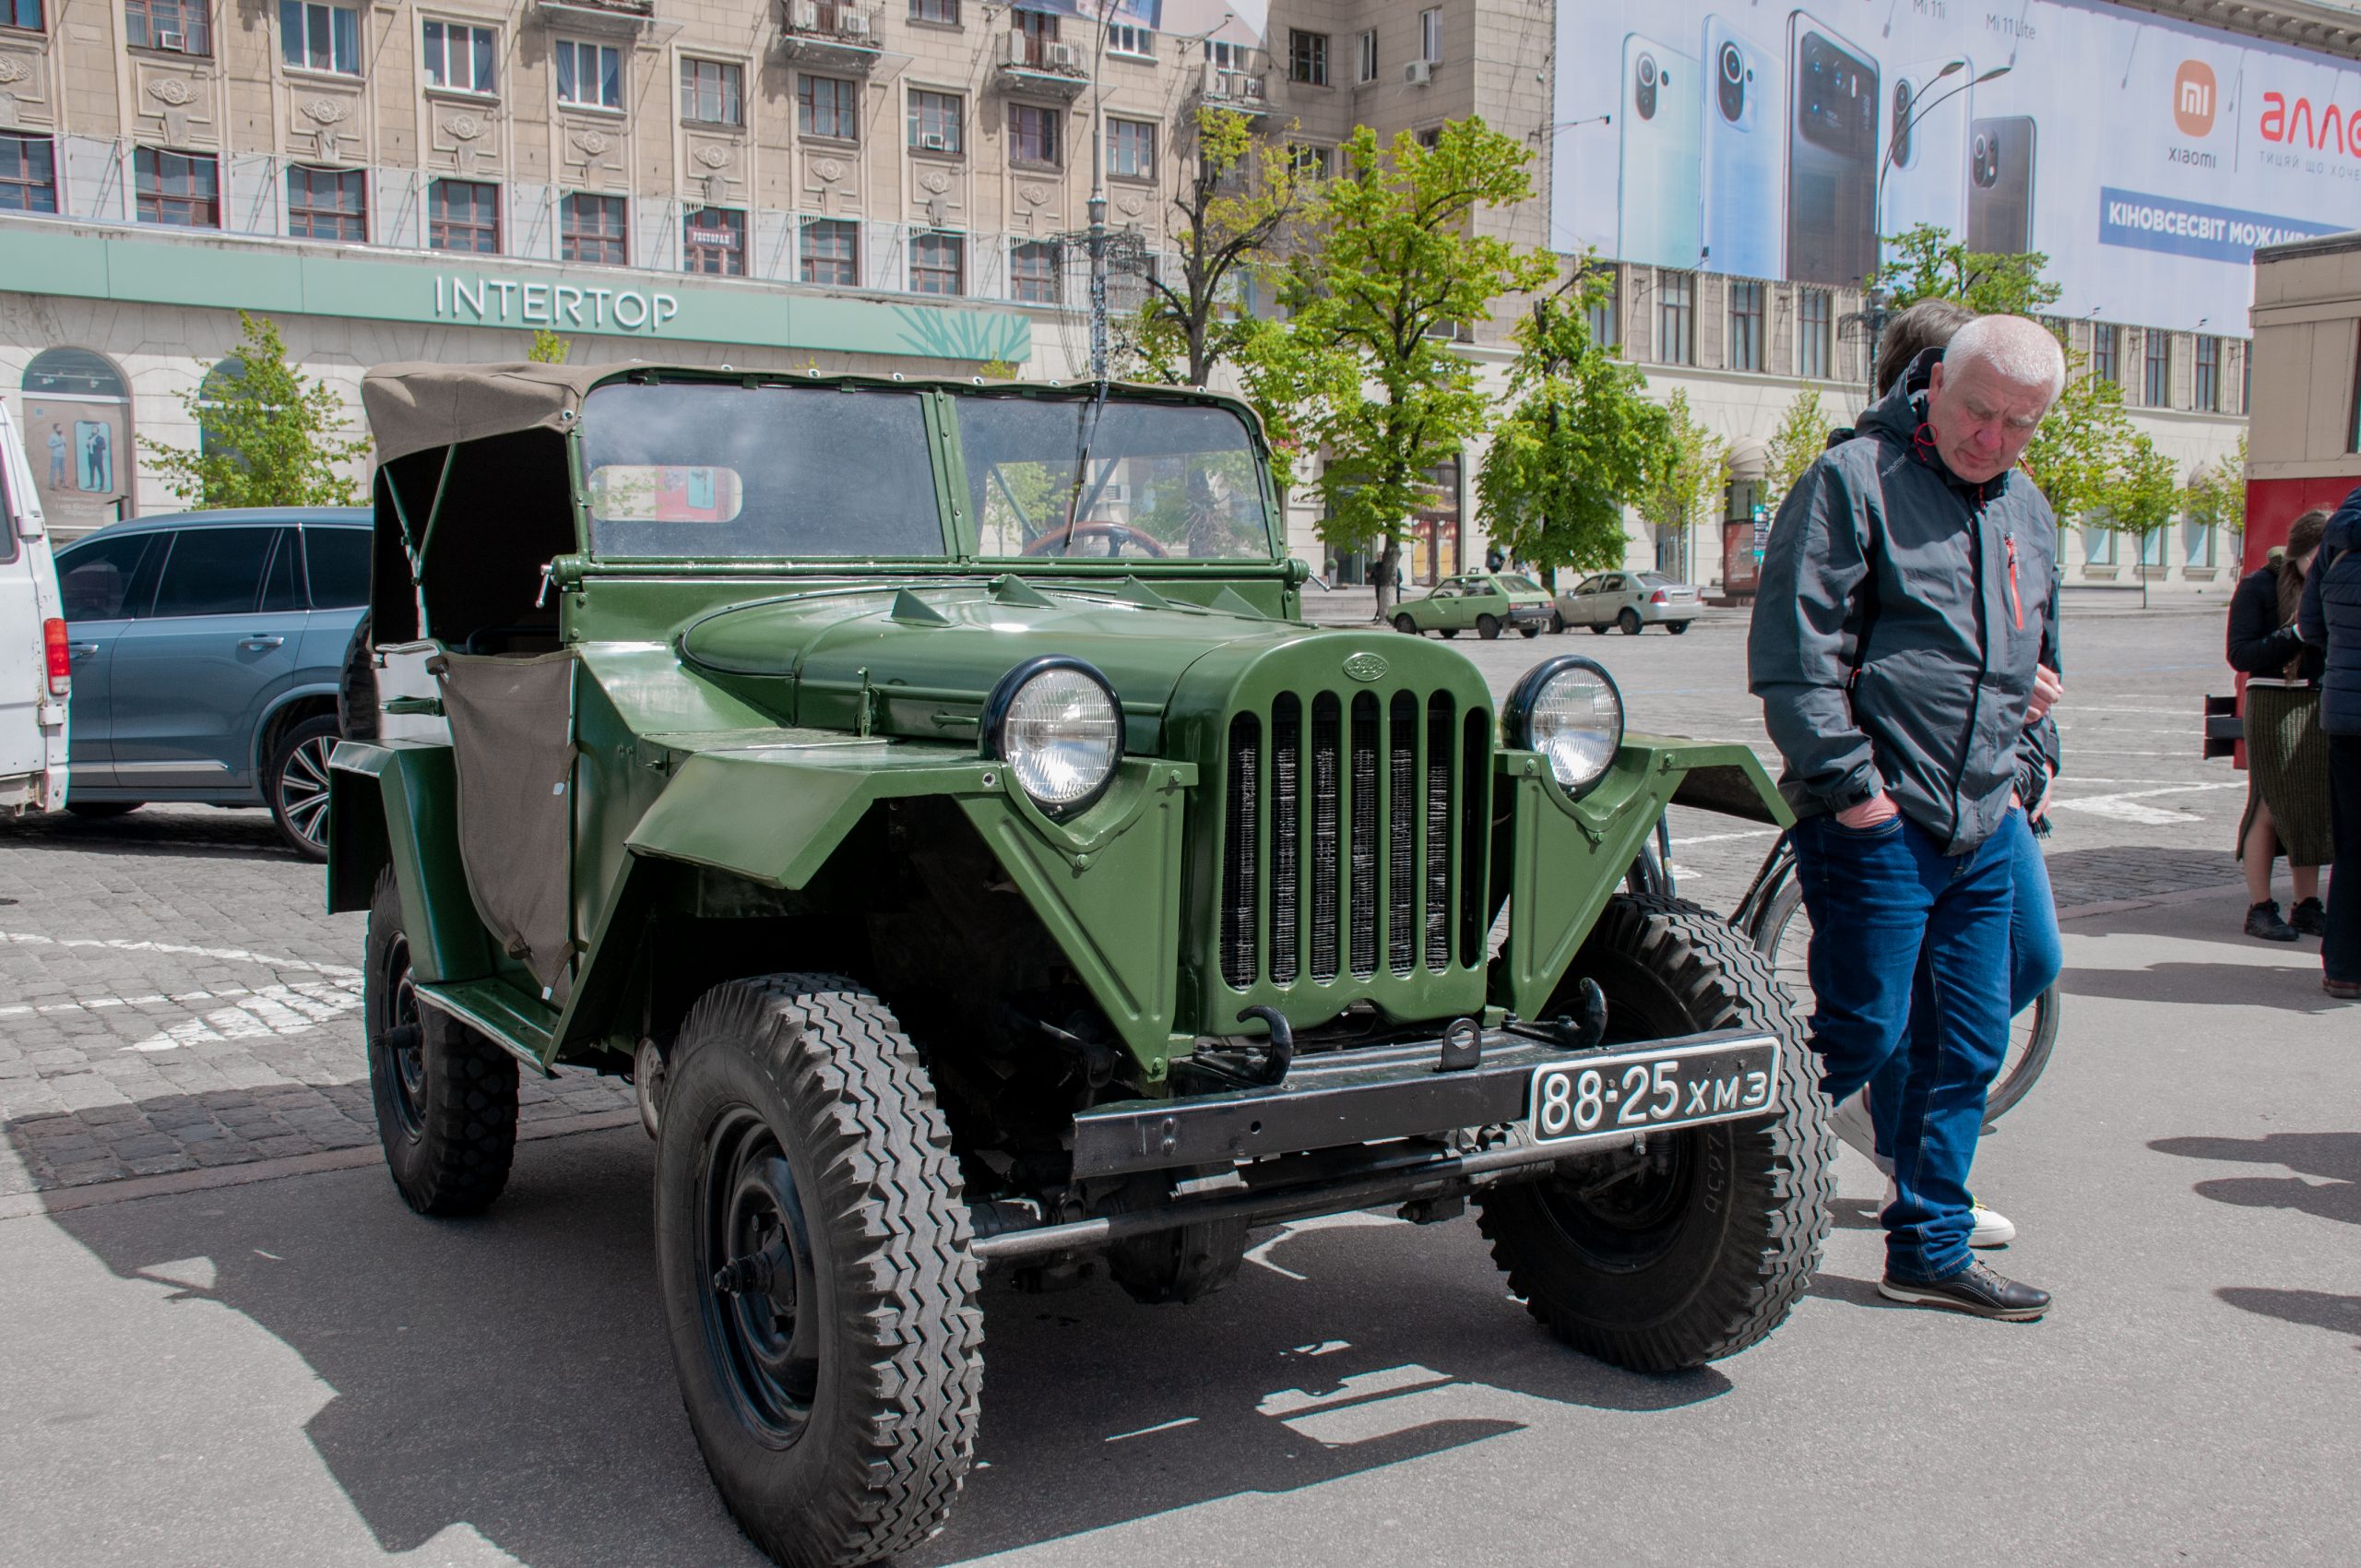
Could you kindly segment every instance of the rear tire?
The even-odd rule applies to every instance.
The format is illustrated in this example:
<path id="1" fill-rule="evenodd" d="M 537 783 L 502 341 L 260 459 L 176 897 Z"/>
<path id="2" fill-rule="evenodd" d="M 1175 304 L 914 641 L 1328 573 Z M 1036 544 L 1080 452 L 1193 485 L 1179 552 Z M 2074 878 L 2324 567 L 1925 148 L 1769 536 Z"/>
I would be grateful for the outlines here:
<path id="1" fill-rule="evenodd" d="M 265 782 L 269 805 L 277 826 L 287 844 L 306 861 L 324 861 L 327 856 L 328 758 L 340 736 L 338 719 L 323 714 L 296 723 L 280 735 L 273 748 Z"/>
<path id="2" fill-rule="evenodd" d="M 1479 615 L 1477 624 L 1477 629 L 1480 637 L 1485 640 L 1496 640 L 1501 635 L 1501 624 L 1498 618 L 1489 614 Z"/>
<path id="3" fill-rule="evenodd" d="M 1644 1154 L 1619 1150 L 1568 1158 L 1541 1182 L 1503 1188 L 1483 1201 L 1478 1218 L 1497 1262 L 1535 1318 L 1567 1345 L 1620 1366 L 1655 1372 L 1691 1367 L 1743 1350 L 1774 1329 L 1809 1288 L 1829 1225 L 1833 1146 L 1815 1071 L 1768 965 L 1734 930 L 1702 908 L 1678 899 L 1619 894 L 1609 904 L 1572 966 L 1562 997 L 1584 976 L 1597 981 L 1608 999 L 1608 1041 L 1642 1039 L 1735 1027 L 1780 1036 L 1779 1109 L 1762 1117 L 1651 1134 Z"/>
<path id="4" fill-rule="evenodd" d="M 1619 613 L 1616 624 L 1618 627 L 1624 635 L 1636 636 L 1643 631 L 1643 624 L 1636 612 L 1627 607 Z"/>
<path id="5" fill-rule="evenodd" d="M 724 1502 L 753 1542 L 789 1568 L 846 1568 L 910 1549 L 939 1528 L 973 1461 L 982 1369 L 977 1265 L 948 1130 L 918 1053 L 885 1004 L 852 980 L 825 974 L 781 974 L 724 983 L 691 1008 L 674 1046 L 658 1140 L 655 1204 L 658 1283 L 684 1407 L 703 1456 Z"/>
<path id="6" fill-rule="evenodd" d="M 517 1063 L 504 1050 L 468 1027 L 422 1004 L 417 994 L 399 890 L 390 869 L 380 873 L 368 918 L 362 1007 L 372 1094 L 388 1170 L 406 1205 L 420 1214 L 445 1218 L 480 1213 L 499 1196 L 511 1168 L 517 1120 Z"/>

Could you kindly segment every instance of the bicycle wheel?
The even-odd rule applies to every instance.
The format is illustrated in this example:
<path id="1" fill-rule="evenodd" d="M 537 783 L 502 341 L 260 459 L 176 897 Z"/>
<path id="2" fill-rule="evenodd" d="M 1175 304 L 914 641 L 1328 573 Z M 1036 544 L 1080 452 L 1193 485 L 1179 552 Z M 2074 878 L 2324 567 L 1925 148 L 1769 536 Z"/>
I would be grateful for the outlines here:
<path id="1" fill-rule="evenodd" d="M 2009 1048 L 1987 1096 L 1985 1122 L 1987 1127 L 2021 1101 L 2044 1072 L 2056 1042 L 2063 1004 L 2054 984 L 2012 1018 Z M 1811 929 L 1797 884 L 1790 873 L 1767 901 L 1750 934 L 1772 966 L 1776 979 L 1786 992 L 1798 1020 L 1808 1025 L 1813 1005 L 1807 962 Z"/>

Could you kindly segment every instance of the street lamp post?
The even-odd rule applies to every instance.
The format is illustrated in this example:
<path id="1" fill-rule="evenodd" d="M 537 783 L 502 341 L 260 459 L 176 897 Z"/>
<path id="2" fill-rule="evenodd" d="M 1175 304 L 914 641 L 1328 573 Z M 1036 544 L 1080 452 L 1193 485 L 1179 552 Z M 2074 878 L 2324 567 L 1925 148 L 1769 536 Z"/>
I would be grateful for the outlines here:
<path id="1" fill-rule="evenodd" d="M 2008 74 L 2011 67 L 2006 63 L 1951 88 L 1918 105 L 1895 134 L 1890 137 L 1888 155 L 1881 162 L 1873 195 L 1873 228 L 1877 267 L 1865 284 L 1862 321 L 1867 329 L 1867 362 L 1864 380 L 1873 385 L 1881 333 L 1892 315 L 1884 308 L 1888 293 L 1881 280 L 1884 235 L 1882 196 L 1886 178 L 1894 165 L 1892 147 L 1905 140 L 1923 118 L 1954 95 Z M 1954 59 L 1946 63 L 1932 79 L 1939 81 L 1966 68 L 1965 59 Z"/>

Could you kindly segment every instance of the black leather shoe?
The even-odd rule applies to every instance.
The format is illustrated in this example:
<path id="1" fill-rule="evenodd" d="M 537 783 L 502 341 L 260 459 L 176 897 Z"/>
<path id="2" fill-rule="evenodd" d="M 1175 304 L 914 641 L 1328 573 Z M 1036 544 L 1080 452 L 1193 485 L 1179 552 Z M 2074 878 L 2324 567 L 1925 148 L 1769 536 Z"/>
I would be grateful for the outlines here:
<path id="1" fill-rule="evenodd" d="M 1928 1282 L 1899 1280 L 1889 1275 L 1880 1280 L 1879 1292 L 1887 1299 L 1907 1303 L 1935 1306 L 2001 1321 L 2031 1321 L 2040 1318 L 2050 1306 L 2051 1293 L 2004 1277 L 1978 1261 L 1942 1279 Z"/>
<path id="2" fill-rule="evenodd" d="M 2250 906 L 2244 926 L 2245 933 L 2250 936 L 2276 942 L 2295 942 L 2298 936 L 2297 930 L 2282 919 L 2276 900 L 2266 900 Z"/>
<path id="3" fill-rule="evenodd" d="M 2326 932 L 2326 916 L 2323 901 L 2317 897 L 2298 901 L 2292 907 L 2287 922 L 2294 931 L 2301 935 L 2324 936 Z"/>

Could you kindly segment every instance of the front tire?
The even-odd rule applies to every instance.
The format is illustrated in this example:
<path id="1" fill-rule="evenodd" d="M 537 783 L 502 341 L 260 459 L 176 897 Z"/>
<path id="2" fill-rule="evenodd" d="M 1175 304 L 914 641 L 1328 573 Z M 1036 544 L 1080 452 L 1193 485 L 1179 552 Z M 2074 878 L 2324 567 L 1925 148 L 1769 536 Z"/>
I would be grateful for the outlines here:
<path id="1" fill-rule="evenodd" d="M 367 926 L 363 993 L 367 1060 L 377 1123 L 390 1175 L 406 1204 L 419 1214 L 445 1218 L 479 1213 L 498 1198 L 510 1170 L 517 1122 L 517 1064 L 504 1050 L 461 1023 L 423 1005 L 419 998 L 398 889 L 391 869 L 381 872 L 373 897 Z"/>
<path id="2" fill-rule="evenodd" d="M 1554 610 L 1551 614 L 1550 630 L 1554 635 L 1563 635 L 1567 629 L 1567 624 L 1561 613 Z"/>
<path id="3" fill-rule="evenodd" d="M 1647 1039 L 1735 1027 L 1780 1036 L 1780 1107 L 1769 1116 L 1650 1134 L 1644 1153 L 1618 1150 L 1564 1160 L 1542 1182 L 1504 1188 L 1483 1201 L 1478 1221 L 1514 1291 L 1555 1337 L 1582 1351 L 1633 1370 L 1669 1372 L 1744 1350 L 1774 1329 L 1809 1288 L 1829 1225 L 1833 1146 L 1815 1070 L 1767 964 L 1736 932 L 1701 907 L 1675 898 L 1621 894 L 1612 899 L 1570 969 L 1567 990 L 1584 977 L 1596 980 L 1608 999 L 1608 1041 Z"/>
<path id="4" fill-rule="evenodd" d="M 718 985 L 693 1006 L 674 1045 L 657 1152 L 656 1225 L 659 1286 L 684 1407 L 708 1470 L 730 1512 L 755 1543 L 789 1568 L 845 1568 L 911 1549 L 939 1528 L 972 1463 L 982 1372 L 977 1265 L 947 1129 L 918 1053 L 885 1004 L 858 983 L 836 975 L 782 974 Z"/>
<path id="5" fill-rule="evenodd" d="M 1394 617 L 1392 624 L 1396 632 L 1406 635 L 1419 636 L 1419 629 L 1411 616 L 1406 613 L 1401 613 Z"/>
<path id="6" fill-rule="evenodd" d="M 280 735 L 272 752 L 267 777 L 268 802 L 275 822 L 285 841 L 303 858 L 315 862 L 326 861 L 329 786 L 328 758 L 339 738 L 339 724 L 334 716 L 321 715 L 295 723 Z"/>

